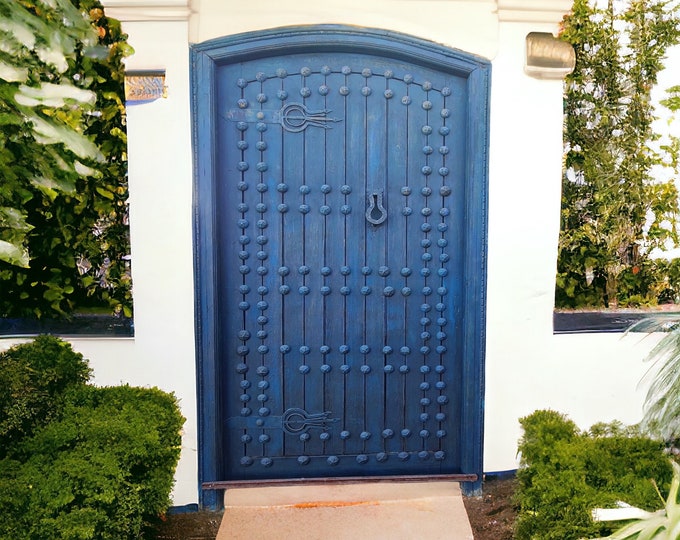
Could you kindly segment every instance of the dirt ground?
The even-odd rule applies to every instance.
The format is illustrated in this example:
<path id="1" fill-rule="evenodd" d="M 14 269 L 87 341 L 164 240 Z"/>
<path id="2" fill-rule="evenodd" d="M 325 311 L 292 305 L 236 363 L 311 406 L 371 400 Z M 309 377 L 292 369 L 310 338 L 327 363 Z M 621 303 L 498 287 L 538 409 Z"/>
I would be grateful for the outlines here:
<path id="1" fill-rule="evenodd" d="M 513 497 L 517 481 L 513 478 L 486 478 L 483 487 L 483 496 L 463 499 L 465 504 L 473 531 L 475 540 L 511 540 L 516 511 L 513 502 Z M 215 540 L 221 521 L 221 514 L 212 512 L 193 512 L 188 513 L 168 515 L 160 522 L 156 535 L 151 538 L 157 540 Z"/>

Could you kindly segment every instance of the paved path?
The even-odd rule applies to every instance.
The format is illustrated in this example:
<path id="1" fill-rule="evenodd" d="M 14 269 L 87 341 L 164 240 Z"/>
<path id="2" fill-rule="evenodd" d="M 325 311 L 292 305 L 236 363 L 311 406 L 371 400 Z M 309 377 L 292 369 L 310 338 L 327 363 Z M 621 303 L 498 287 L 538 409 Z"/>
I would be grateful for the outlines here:
<path id="1" fill-rule="evenodd" d="M 225 511 L 217 540 L 383 540 L 472 540 L 473 536 L 458 483 L 449 481 L 431 481 L 427 482 L 404 482 L 306 485 L 234 488 L 225 492 Z"/>

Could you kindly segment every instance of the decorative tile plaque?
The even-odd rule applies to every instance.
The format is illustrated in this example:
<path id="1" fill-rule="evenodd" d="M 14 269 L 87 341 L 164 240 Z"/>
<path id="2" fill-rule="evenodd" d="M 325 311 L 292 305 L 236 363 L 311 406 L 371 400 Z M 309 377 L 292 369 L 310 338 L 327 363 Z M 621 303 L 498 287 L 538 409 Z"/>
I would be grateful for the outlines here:
<path id="1" fill-rule="evenodd" d="M 165 70 L 150 70 L 146 71 L 127 71 L 125 77 L 125 96 L 127 102 L 135 102 L 150 101 L 167 97 L 165 82 Z"/>

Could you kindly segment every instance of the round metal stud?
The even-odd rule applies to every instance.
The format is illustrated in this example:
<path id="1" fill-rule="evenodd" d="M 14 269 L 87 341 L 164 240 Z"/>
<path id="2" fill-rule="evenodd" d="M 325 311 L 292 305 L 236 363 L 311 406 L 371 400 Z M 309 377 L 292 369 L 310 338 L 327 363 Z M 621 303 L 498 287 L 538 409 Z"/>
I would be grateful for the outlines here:
<path id="1" fill-rule="evenodd" d="M 391 99 L 393 96 L 394 98 L 394 91 L 391 89 L 386 89 L 383 94 L 386 99 Z"/>
<path id="2" fill-rule="evenodd" d="M 350 372 L 351 368 L 351 366 L 347 364 L 344 364 L 340 366 L 340 369 L 343 374 L 346 374 Z"/>
<path id="3" fill-rule="evenodd" d="M 435 419 L 440 422 L 444 421 L 446 418 L 446 414 L 440 412 L 435 415 Z"/>
<path id="4" fill-rule="evenodd" d="M 362 365 L 360 369 L 363 374 L 366 375 L 370 373 L 371 371 L 371 367 L 368 365 Z"/>
<path id="5" fill-rule="evenodd" d="M 375 455 L 377 461 L 382 463 L 388 460 L 388 454 L 384 452 L 380 452 Z"/>
<path id="6" fill-rule="evenodd" d="M 248 416 L 252 414 L 252 410 L 250 408 L 246 407 L 245 407 L 241 409 L 240 414 L 242 416 Z"/>
<path id="7" fill-rule="evenodd" d="M 265 376 L 269 374 L 269 369 L 265 366 L 258 366 L 256 370 L 257 374 L 261 376 Z"/>
<path id="8" fill-rule="evenodd" d="M 409 366 L 404 364 L 399 367 L 399 372 L 402 374 L 407 374 L 411 371 L 410 370 Z"/>
<path id="9" fill-rule="evenodd" d="M 403 96 L 401 100 L 402 104 L 406 106 L 410 105 L 412 102 L 412 101 L 411 97 L 407 95 L 408 96 Z"/>
<path id="10" fill-rule="evenodd" d="M 369 460 L 368 456 L 364 454 L 360 454 L 356 456 L 356 460 L 358 464 L 364 464 L 368 462 Z"/>
<path id="11" fill-rule="evenodd" d="M 241 457 L 240 462 L 241 465 L 247 467 L 247 466 L 251 466 L 253 464 L 253 460 L 252 458 L 248 456 L 243 456 L 245 457 Z"/>
<path id="12" fill-rule="evenodd" d="M 367 440 L 371 437 L 371 433 L 367 431 L 362 431 L 360 434 L 360 438 L 363 440 Z"/>
<path id="13" fill-rule="evenodd" d="M 300 434 L 299 439 L 301 442 L 305 442 L 310 440 L 311 439 L 311 435 L 310 434 L 305 432 L 305 433 Z"/>
<path id="14" fill-rule="evenodd" d="M 339 352 L 344 355 L 348 353 L 350 351 L 350 347 L 346 345 L 341 345 L 339 348 Z"/>
<path id="15" fill-rule="evenodd" d="M 341 287 L 339 291 L 341 295 L 345 295 L 343 296 L 349 295 L 351 291 L 350 287 L 344 286 L 342 287 Z"/>
<path id="16" fill-rule="evenodd" d="M 277 98 L 282 101 L 286 100 L 288 97 L 288 92 L 284 90 L 278 90 L 277 93 Z"/>
<path id="17" fill-rule="evenodd" d="M 327 373 L 331 372 L 332 368 L 331 365 L 327 364 L 322 364 L 320 367 L 320 371 L 323 373 Z"/>
<path id="18" fill-rule="evenodd" d="M 310 460 L 311 459 L 307 456 L 301 455 L 303 456 L 299 456 L 297 459 L 298 464 L 303 466 L 309 464 Z"/>
<path id="19" fill-rule="evenodd" d="M 261 407 L 258 411 L 258 414 L 261 416 L 268 416 L 270 413 L 271 412 L 269 408 L 265 407 Z"/>
<path id="20" fill-rule="evenodd" d="M 330 294 L 331 292 L 331 288 L 328 286 L 322 286 L 320 289 L 320 293 L 324 296 L 326 296 Z"/>
<path id="21" fill-rule="evenodd" d="M 300 365 L 298 369 L 301 374 L 305 375 L 309 373 L 311 368 L 307 365 Z"/>
<path id="22" fill-rule="evenodd" d="M 444 460 L 445 458 L 445 452 L 443 451 L 436 451 L 434 454 L 434 458 L 437 460 Z"/>
<path id="23" fill-rule="evenodd" d="M 332 466 L 334 466 L 338 464 L 340 460 L 339 459 L 337 456 L 329 456 L 327 459 L 327 463 Z"/>
<path id="24" fill-rule="evenodd" d="M 350 91 L 350 90 L 347 86 L 343 85 L 339 87 L 339 93 L 344 96 L 345 96 L 349 95 Z"/>
<path id="25" fill-rule="evenodd" d="M 351 212 L 351 206 L 349 205 L 341 205 L 340 210 L 341 214 L 346 215 L 350 214 Z"/>
<path id="26" fill-rule="evenodd" d="M 344 276 L 346 276 L 350 274 L 351 272 L 351 270 L 349 266 L 342 266 L 340 269 L 340 273 Z"/>
<path id="27" fill-rule="evenodd" d="M 340 434 L 340 438 L 343 440 L 350 438 L 350 432 L 346 430 L 342 430 Z"/>
<path id="28" fill-rule="evenodd" d="M 393 430 L 388 428 L 382 431 L 381 436 L 386 439 L 391 438 L 394 436 L 394 432 Z"/>
<path id="29" fill-rule="evenodd" d="M 288 285 L 283 285 L 279 287 L 279 290 L 280 294 L 285 295 L 289 294 L 291 289 L 290 288 Z"/>
<path id="30" fill-rule="evenodd" d="M 270 436 L 266 434 L 261 434 L 260 436 L 259 434 L 258 441 L 261 443 L 266 443 L 270 441 Z"/>
<path id="31" fill-rule="evenodd" d="M 273 460 L 270 458 L 267 457 L 262 459 L 261 460 L 260 462 L 262 466 L 267 467 L 271 467 L 273 464 Z"/>
<path id="32" fill-rule="evenodd" d="M 329 91 L 329 87 L 328 86 L 324 84 L 319 87 L 318 91 L 320 95 L 324 96 L 328 95 Z"/>
<path id="33" fill-rule="evenodd" d="M 419 436 L 422 438 L 428 438 L 430 437 L 430 433 L 428 430 L 424 429 L 419 432 Z"/>
<path id="34" fill-rule="evenodd" d="M 327 76 L 331 74 L 332 72 L 332 70 L 330 66 L 325 65 L 320 68 L 320 73 L 325 76 Z"/>
<path id="35" fill-rule="evenodd" d="M 384 372 L 389 374 L 394 372 L 394 366 L 390 364 L 386 364 L 383 369 Z"/>
<path id="36" fill-rule="evenodd" d="M 252 442 L 252 436 L 248 434 L 245 434 L 240 437 L 241 442 L 245 444 Z"/>
<path id="37" fill-rule="evenodd" d="M 251 396 L 249 394 L 243 393 L 245 394 L 241 394 L 239 398 L 242 403 L 247 403 L 251 400 Z"/>
<path id="38" fill-rule="evenodd" d="M 420 403 L 421 406 L 428 406 L 431 404 L 431 400 L 428 398 L 421 398 Z"/>
<path id="39" fill-rule="evenodd" d="M 281 276 L 287 276 L 290 272 L 289 268 L 285 266 L 281 266 L 277 271 L 277 273 Z"/>
<path id="40" fill-rule="evenodd" d="M 330 206 L 324 205 L 322 206 L 321 206 L 319 210 L 322 215 L 328 215 L 331 213 L 331 209 Z"/>
<path id="41" fill-rule="evenodd" d="M 322 432 L 319 436 L 319 439 L 322 441 L 327 441 L 329 440 L 331 436 L 330 433 L 325 431 L 326 432 Z"/>
<path id="42" fill-rule="evenodd" d="M 429 457 L 429 452 L 423 450 L 419 452 L 418 451 L 418 455 L 419 459 L 424 460 L 428 459 Z"/>
<path id="43" fill-rule="evenodd" d="M 410 74 L 405 74 L 403 78 L 404 83 L 409 84 L 410 84 L 414 81 L 414 77 Z"/>
<path id="44" fill-rule="evenodd" d="M 409 459 L 410 455 L 408 452 L 403 451 L 398 453 L 398 458 L 403 461 L 407 461 Z"/>

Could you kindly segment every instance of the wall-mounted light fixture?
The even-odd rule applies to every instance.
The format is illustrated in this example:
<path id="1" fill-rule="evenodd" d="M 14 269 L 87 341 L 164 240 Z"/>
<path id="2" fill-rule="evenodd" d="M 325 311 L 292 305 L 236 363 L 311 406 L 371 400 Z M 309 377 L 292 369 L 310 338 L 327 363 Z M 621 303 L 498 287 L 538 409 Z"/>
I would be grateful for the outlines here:
<path id="1" fill-rule="evenodd" d="M 125 75 L 125 98 L 128 103 L 146 102 L 167 97 L 165 82 L 165 70 L 141 70 L 139 71 L 127 71 Z"/>
<path id="2" fill-rule="evenodd" d="M 575 53 L 572 45 L 555 37 L 551 33 L 531 32 L 526 37 L 525 72 L 532 77 L 543 79 L 561 79 L 573 71 L 575 64 Z"/>

